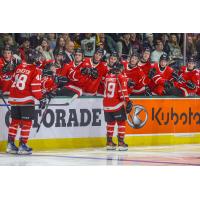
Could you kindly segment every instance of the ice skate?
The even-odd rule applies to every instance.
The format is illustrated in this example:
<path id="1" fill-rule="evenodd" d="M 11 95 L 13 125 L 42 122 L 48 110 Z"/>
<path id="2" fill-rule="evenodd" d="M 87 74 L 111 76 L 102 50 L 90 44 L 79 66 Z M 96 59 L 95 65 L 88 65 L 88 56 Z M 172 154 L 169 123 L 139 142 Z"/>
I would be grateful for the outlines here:
<path id="1" fill-rule="evenodd" d="M 128 145 L 124 142 L 124 138 L 119 138 L 118 136 L 118 150 L 121 151 L 127 151 L 128 149 Z"/>
<path id="2" fill-rule="evenodd" d="M 18 153 L 18 149 L 14 142 L 15 141 L 9 141 L 7 145 L 7 147 L 6 152 L 10 154 L 17 154 Z"/>
<path id="3" fill-rule="evenodd" d="M 118 146 L 112 141 L 112 137 L 107 137 L 106 149 L 109 150 L 116 150 L 116 146 Z"/>
<path id="4" fill-rule="evenodd" d="M 23 155 L 28 155 L 32 154 L 32 148 L 28 147 L 28 145 L 24 144 L 26 143 L 20 142 L 20 145 L 18 150 L 18 154 Z"/>

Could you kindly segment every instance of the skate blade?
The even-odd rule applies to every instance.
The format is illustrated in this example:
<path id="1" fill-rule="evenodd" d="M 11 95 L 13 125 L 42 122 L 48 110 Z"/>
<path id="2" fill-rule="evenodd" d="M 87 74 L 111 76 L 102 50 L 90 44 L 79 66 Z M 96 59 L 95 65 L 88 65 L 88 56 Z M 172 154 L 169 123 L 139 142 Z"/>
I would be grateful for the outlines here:
<path id="1" fill-rule="evenodd" d="M 120 147 L 119 145 L 118 150 L 121 151 L 128 151 L 128 147 Z"/>
<path id="2" fill-rule="evenodd" d="M 106 146 L 106 148 L 108 151 L 112 151 L 116 150 L 116 147 L 110 146 Z"/>
<path id="3" fill-rule="evenodd" d="M 18 154 L 18 151 L 10 150 L 6 150 L 6 153 L 9 154 Z"/>
<path id="4" fill-rule="evenodd" d="M 31 155 L 32 153 L 33 152 L 22 151 L 18 151 L 18 154 L 21 155 Z"/>

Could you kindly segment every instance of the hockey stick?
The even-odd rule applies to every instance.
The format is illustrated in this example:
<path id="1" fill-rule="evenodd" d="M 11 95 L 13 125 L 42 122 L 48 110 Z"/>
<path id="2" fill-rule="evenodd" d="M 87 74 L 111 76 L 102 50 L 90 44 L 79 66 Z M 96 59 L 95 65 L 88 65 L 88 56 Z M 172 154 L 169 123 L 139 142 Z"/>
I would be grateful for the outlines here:
<path id="1" fill-rule="evenodd" d="M 42 123 L 44 121 L 44 117 L 45 118 L 47 113 L 48 107 L 51 101 L 51 98 L 50 98 L 47 104 L 43 113 L 40 121 L 37 129 L 36 132 L 35 137 L 36 135 L 39 131 Z"/>
<path id="2" fill-rule="evenodd" d="M 1 91 L 0 93 L 0 98 L 3 100 L 4 104 L 7 108 L 10 113 L 11 111 L 11 110 L 8 104 L 7 104 L 3 95 Z"/>
<path id="3" fill-rule="evenodd" d="M 124 101 L 126 104 L 126 101 L 124 93 L 122 89 L 121 82 L 120 84 L 119 78 L 118 80 L 118 75 L 116 75 L 117 77 L 117 78 L 116 78 L 118 83 L 123 96 Z M 126 114 L 130 117 L 128 118 L 131 118 L 132 123 L 134 124 L 132 117 L 130 113 L 128 113 Z M 126 109 L 125 108 L 125 110 L 126 110 Z"/>
<path id="4" fill-rule="evenodd" d="M 42 115 L 41 119 L 39 123 L 39 125 L 36 131 L 36 134 L 33 136 L 35 137 L 37 133 L 38 133 L 43 122 L 46 116 L 48 109 L 49 106 L 51 101 L 51 98 L 50 98 Z M 74 100 L 78 98 L 78 96 L 76 93 L 70 100 L 70 101 L 64 104 L 61 105 L 69 106 Z M 60 104 L 55 104 L 58 105 Z"/>

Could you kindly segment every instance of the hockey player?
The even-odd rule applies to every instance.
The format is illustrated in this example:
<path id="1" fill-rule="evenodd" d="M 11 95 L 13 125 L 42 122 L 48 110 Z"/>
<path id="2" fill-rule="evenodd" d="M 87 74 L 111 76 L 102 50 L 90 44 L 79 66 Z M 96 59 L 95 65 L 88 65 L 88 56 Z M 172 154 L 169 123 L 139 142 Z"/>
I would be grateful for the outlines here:
<path id="1" fill-rule="evenodd" d="M 88 96 L 93 96 L 97 94 L 99 86 L 100 86 L 102 79 L 104 79 L 108 71 L 108 69 L 105 62 L 102 62 L 102 59 L 104 51 L 102 48 L 97 48 L 93 57 L 91 58 L 86 58 L 83 63 L 81 69 L 80 67 L 80 72 L 82 75 L 84 80 L 83 90 L 83 94 Z"/>
<path id="2" fill-rule="evenodd" d="M 41 71 L 34 65 L 34 61 L 35 55 L 29 53 L 26 59 L 27 63 L 23 62 L 16 68 L 15 73 L 13 77 L 14 78 L 13 83 L 10 90 L 10 95 L 8 101 L 11 105 L 11 122 L 9 126 L 8 134 L 8 138 L 7 153 L 20 154 L 32 154 L 32 148 L 28 147 L 27 143 L 28 141 L 30 130 L 32 125 L 32 121 L 34 117 L 34 109 L 35 111 L 34 102 L 34 98 L 40 101 L 39 109 L 44 109 L 46 102 L 46 98 L 43 97 L 41 89 Z M 15 139 L 17 131 L 21 127 L 20 137 L 19 148 L 15 145 Z"/>
<path id="3" fill-rule="evenodd" d="M 12 77 L 14 73 L 14 71 L 17 65 L 19 65 L 20 61 L 13 57 L 13 53 L 11 49 L 8 47 L 7 47 L 3 49 L 3 56 L 4 57 L 0 58 L 0 88 L 2 92 L 3 95 L 8 95 L 9 93 L 10 88 L 12 83 Z"/>
<path id="4" fill-rule="evenodd" d="M 192 96 L 196 95 L 199 83 L 199 72 L 196 68 L 195 70 L 196 65 L 196 61 L 194 57 L 189 57 L 187 62 L 187 66 L 182 66 L 179 71 L 178 74 L 174 74 L 173 76 L 175 80 L 174 85 L 176 89 L 179 96 Z"/>
<path id="5" fill-rule="evenodd" d="M 169 90 L 170 92 L 171 87 L 173 87 L 172 78 L 173 80 L 173 71 L 174 71 L 171 67 L 167 65 L 168 63 L 168 57 L 166 53 L 162 54 L 159 60 L 159 63 L 154 63 L 151 68 L 149 72 L 149 78 L 151 78 L 151 82 L 149 84 L 150 89 L 152 92 L 152 94 L 157 95 L 163 96 L 164 95 L 170 95 Z"/>
<path id="6" fill-rule="evenodd" d="M 80 73 L 80 69 L 82 66 L 84 58 L 83 51 L 79 48 L 75 50 L 75 52 L 74 61 L 72 61 L 68 64 L 66 64 L 61 68 L 57 70 L 57 75 L 60 76 L 65 77 L 69 80 L 68 84 L 61 89 L 60 88 L 57 92 L 57 95 L 62 96 L 72 96 L 77 95 L 78 97 L 82 95 L 82 88 L 84 84 L 85 80 Z"/>
<path id="7" fill-rule="evenodd" d="M 136 95 L 143 95 L 143 94 L 147 95 L 147 85 L 149 82 L 150 81 L 148 77 L 146 77 L 144 73 L 140 67 L 138 67 L 139 59 L 139 54 L 136 52 L 135 52 L 131 55 L 130 60 L 130 62 L 127 62 L 123 61 L 122 63 L 124 66 L 124 72 L 126 75 L 128 79 L 127 85 L 128 87 L 129 94 Z M 150 95 L 149 92 L 148 95 Z"/>
<path id="8" fill-rule="evenodd" d="M 150 58 L 151 52 L 150 48 L 146 47 L 148 48 L 145 48 L 142 54 L 142 57 L 139 62 L 138 65 L 143 71 L 146 76 L 148 76 L 149 71 L 151 67 Z"/>
<path id="9" fill-rule="evenodd" d="M 115 63 L 112 67 L 110 65 L 110 69 L 108 73 L 105 78 L 105 89 L 103 101 L 105 120 L 107 123 L 106 130 L 107 128 L 107 140 L 106 147 L 107 145 L 107 150 L 115 150 L 116 148 L 116 144 L 112 141 L 114 130 L 115 125 L 117 122 L 118 128 L 118 147 L 120 151 L 124 151 L 128 150 L 128 145 L 124 142 L 125 132 L 125 122 L 127 118 L 125 113 L 130 113 L 132 109 L 132 104 L 130 100 L 129 99 L 127 88 L 127 78 L 122 74 L 123 66 L 123 65 L 119 63 Z"/>

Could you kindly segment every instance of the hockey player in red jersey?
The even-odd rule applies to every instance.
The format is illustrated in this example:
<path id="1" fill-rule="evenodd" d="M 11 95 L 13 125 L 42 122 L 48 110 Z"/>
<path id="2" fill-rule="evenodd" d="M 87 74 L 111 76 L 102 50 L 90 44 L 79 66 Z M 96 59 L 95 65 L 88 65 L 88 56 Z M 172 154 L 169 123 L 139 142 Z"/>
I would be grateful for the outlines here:
<path id="1" fill-rule="evenodd" d="M 115 125 L 117 122 L 118 128 L 118 146 L 119 150 L 123 151 L 128 150 L 128 145 L 124 142 L 125 132 L 125 122 L 127 118 L 125 113 L 130 113 L 132 109 L 132 104 L 130 100 L 129 99 L 127 88 L 127 78 L 122 74 L 123 66 L 123 65 L 119 63 L 115 63 L 114 65 L 110 66 L 110 69 L 108 73 L 105 78 L 105 88 L 103 102 L 105 120 L 107 123 L 106 130 L 107 128 L 107 140 L 106 147 L 107 145 L 107 150 L 115 150 L 116 148 L 116 144 L 112 141 L 114 130 Z"/>
<path id="2" fill-rule="evenodd" d="M 173 83 L 171 82 L 173 78 L 173 71 L 174 71 L 171 67 L 167 65 L 168 61 L 168 57 L 167 54 L 164 53 L 160 58 L 159 63 L 154 63 L 151 68 L 149 72 L 149 78 L 151 78 L 151 82 L 149 84 L 150 89 L 152 93 L 152 94 L 157 95 L 163 96 L 164 95 L 169 95 L 169 90 L 173 87 Z"/>
<path id="3" fill-rule="evenodd" d="M 139 67 L 138 66 L 139 58 L 139 54 L 136 52 L 134 52 L 131 56 L 129 62 L 125 61 L 122 62 L 122 63 L 124 66 L 124 71 L 128 79 L 128 82 L 127 82 L 129 94 L 134 95 L 147 95 L 147 85 L 149 82 L 149 78 L 145 76 L 145 75 L 141 68 Z M 150 95 L 149 92 L 148 95 Z"/>
<path id="4" fill-rule="evenodd" d="M 62 68 L 58 69 L 56 73 L 58 76 L 65 77 L 69 80 L 67 84 L 63 88 L 58 90 L 57 93 L 57 95 L 62 96 L 72 96 L 77 95 L 78 97 L 82 95 L 82 90 L 84 83 L 85 80 L 83 76 L 81 75 L 80 70 L 81 67 L 84 59 L 83 52 L 80 48 L 76 49 L 75 48 L 74 57 L 74 61 L 72 61 L 68 64 L 65 64 Z"/>
<path id="5" fill-rule="evenodd" d="M 0 58 L 0 90 L 1 90 L 3 95 L 8 95 L 9 93 L 10 88 L 12 83 L 12 77 L 14 73 L 14 71 L 17 65 L 19 65 L 19 61 L 15 58 L 13 56 L 12 50 L 8 47 L 7 47 L 3 49 L 3 56 L 4 57 Z"/>
<path id="6" fill-rule="evenodd" d="M 84 96 L 85 95 L 93 96 L 97 94 L 99 87 L 102 81 L 102 79 L 104 79 L 108 71 L 108 69 L 106 63 L 102 61 L 103 54 L 104 50 L 101 48 L 97 48 L 93 57 L 91 58 L 86 58 L 83 63 L 80 69 L 80 73 L 83 75 L 81 76 L 84 80 L 83 91 Z"/>
<path id="7" fill-rule="evenodd" d="M 146 76 L 148 76 L 149 71 L 151 67 L 150 58 L 151 53 L 150 48 L 145 48 L 142 54 L 142 57 L 139 62 L 138 65 L 143 71 Z"/>
<path id="8" fill-rule="evenodd" d="M 39 108 L 43 109 L 45 107 L 46 101 L 42 94 L 41 87 L 41 71 L 33 64 L 35 59 L 35 55 L 29 54 L 27 58 L 27 63 L 23 62 L 16 68 L 15 73 L 13 77 L 14 78 L 13 83 L 10 90 L 10 95 L 8 101 L 11 105 L 11 116 L 12 120 L 9 126 L 8 134 L 8 138 L 7 153 L 30 154 L 32 153 L 32 148 L 28 147 L 27 143 L 34 116 L 34 109 L 35 111 L 34 102 L 35 98 L 41 102 Z M 21 127 L 20 137 L 19 148 L 15 145 L 15 139 L 17 131 Z"/>
<path id="9" fill-rule="evenodd" d="M 175 80 L 174 85 L 178 92 L 179 96 L 194 96 L 196 95 L 199 83 L 199 72 L 196 68 L 195 70 L 196 65 L 196 61 L 194 57 L 189 57 L 191 58 L 188 58 L 187 66 L 182 66 L 179 71 L 179 73 L 175 76 L 174 77 Z"/>

